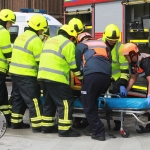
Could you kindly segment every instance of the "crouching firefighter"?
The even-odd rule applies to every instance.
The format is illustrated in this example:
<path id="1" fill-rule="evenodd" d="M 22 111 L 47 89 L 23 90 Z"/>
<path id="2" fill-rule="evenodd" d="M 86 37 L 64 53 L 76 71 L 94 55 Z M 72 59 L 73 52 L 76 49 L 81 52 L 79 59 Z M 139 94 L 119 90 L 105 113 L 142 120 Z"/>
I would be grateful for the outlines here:
<path id="1" fill-rule="evenodd" d="M 147 90 L 147 99 L 146 99 L 148 103 L 148 104 L 150 108 L 150 54 L 143 53 L 139 53 L 139 49 L 138 49 L 137 45 L 136 45 L 132 43 L 128 43 L 124 45 L 121 51 L 121 53 L 125 56 L 126 60 L 130 63 L 131 75 L 127 88 L 126 88 L 128 92 L 130 90 L 136 81 L 138 76 L 140 77 L 144 77 L 146 78 L 148 83 Z M 150 132 L 150 124 L 147 124 L 145 128 L 145 132 Z M 148 117 L 148 121 L 150 121 L 150 114 Z"/>
<path id="2" fill-rule="evenodd" d="M 107 47 L 105 43 L 101 41 L 97 40 L 94 40 L 89 33 L 85 32 L 84 32 L 78 35 L 78 41 L 79 43 L 76 48 L 76 59 L 77 67 L 80 68 L 82 64 L 83 68 L 83 78 L 81 92 L 81 99 L 83 106 L 84 112 L 87 118 L 90 128 L 92 132 L 91 138 L 94 139 L 102 141 L 106 140 L 105 139 L 105 131 L 103 123 L 101 121 L 98 116 L 98 109 L 97 100 L 100 95 L 101 94 L 106 92 L 111 82 L 111 73 L 112 75 L 111 68 L 111 56 Z M 82 131 L 87 135 L 86 130 Z"/>

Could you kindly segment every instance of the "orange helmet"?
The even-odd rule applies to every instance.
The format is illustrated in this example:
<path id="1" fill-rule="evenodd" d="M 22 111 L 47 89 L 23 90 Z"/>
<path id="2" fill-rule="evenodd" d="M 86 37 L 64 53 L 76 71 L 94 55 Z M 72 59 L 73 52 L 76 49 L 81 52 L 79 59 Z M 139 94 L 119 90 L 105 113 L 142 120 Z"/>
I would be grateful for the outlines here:
<path id="1" fill-rule="evenodd" d="M 139 51 L 139 50 L 136 44 L 132 43 L 126 43 L 122 48 L 121 52 L 123 56 L 124 55 L 130 55 L 131 52 L 138 53 Z"/>
<path id="2" fill-rule="evenodd" d="M 80 34 L 79 34 L 77 38 L 77 41 L 80 42 L 82 41 L 84 37 L 92 37 L 91 34 L 87 33 L 89 32 L 84 32 Z"/>

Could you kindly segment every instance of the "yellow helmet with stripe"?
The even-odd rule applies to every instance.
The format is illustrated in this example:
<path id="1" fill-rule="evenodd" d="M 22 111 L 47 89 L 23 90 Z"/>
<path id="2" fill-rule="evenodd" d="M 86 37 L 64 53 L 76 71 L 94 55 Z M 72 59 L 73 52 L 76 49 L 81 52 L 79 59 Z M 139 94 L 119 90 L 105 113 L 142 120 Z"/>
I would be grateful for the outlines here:
<path id="1" fill-rule="evenodd" d="M 16 19 L 16 15 L 15 14 L 12 10 L 6 9 L 2 9 L 0 12 L 0 19 L 3 21 L 12 21 L 10 22 L 15 23 Z"/>
<path id="2" fill-rule="evenodd" d="M 39 14 L 35 14 L 37 15 L 33 15 L 28 22 L 28 26 L 32 28 L 37 31 L 39 30 L 43 30 L 46 31 L 47 29 L 48 23 L 45 17 Z"/>
<path id="3" fill-rule="evenodd" d="M 104 37 L 108 40 L 116 41 L 119 40 L 120 36 L 120 31 L 118 27 L 114 24 L 108 24 L 110 25 L 106 26 L 104 33 Z"/>
<path id="4" fill-rule="evenodd" d="M 68 24 L 69 25 L 71 26 L 76 30 L 77 34 L 78 34 L 82 32 L 83 32 L 84 28 L 83 24 L 80 19 L 76 18 L 74 18 L 70 20 Z"/>

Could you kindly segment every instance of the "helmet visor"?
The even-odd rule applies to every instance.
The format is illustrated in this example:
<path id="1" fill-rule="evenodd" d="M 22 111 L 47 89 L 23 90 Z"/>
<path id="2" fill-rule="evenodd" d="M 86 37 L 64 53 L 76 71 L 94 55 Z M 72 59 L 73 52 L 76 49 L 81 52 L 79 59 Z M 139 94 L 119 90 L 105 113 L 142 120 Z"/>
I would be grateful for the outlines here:
<path id="1" fill-rule="evenodd" d="M 118 40 L 119 39 L 110 39 L 106 38 L 107 40 L 107 41 L 116 43 Z"/>

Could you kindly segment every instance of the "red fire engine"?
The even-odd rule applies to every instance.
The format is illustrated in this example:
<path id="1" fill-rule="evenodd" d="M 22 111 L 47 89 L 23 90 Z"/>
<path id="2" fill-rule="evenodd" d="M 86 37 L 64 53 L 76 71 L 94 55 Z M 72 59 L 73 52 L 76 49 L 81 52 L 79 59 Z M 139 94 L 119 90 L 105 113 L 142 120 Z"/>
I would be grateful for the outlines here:
<path id="1" fill-rule="evenodd" d="M 97 39 L 101 37 L 102 37 L 105 28 L 108 24 L 112 23 L 117 25 L 122 33 L 122 39 L 121 39 L 123 43 L 130 42 L 135 43 L 139 46 L 140 52 L 146 53 L 150 53 L 150 0 L 65 0 L 64 3 L 64 23 L 68 23 L 69 20 L 74 17 L 81 19 L 81 20 L 85 26 L 85 29 L 90 33 Z M 146 92 L 147 88 L 146 78 L 139 78 L 134 87 L 132 88 L 136 88 L 138 90 Z"/>

